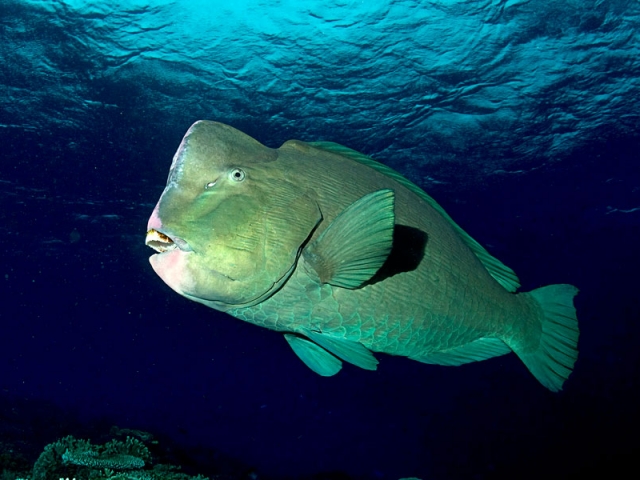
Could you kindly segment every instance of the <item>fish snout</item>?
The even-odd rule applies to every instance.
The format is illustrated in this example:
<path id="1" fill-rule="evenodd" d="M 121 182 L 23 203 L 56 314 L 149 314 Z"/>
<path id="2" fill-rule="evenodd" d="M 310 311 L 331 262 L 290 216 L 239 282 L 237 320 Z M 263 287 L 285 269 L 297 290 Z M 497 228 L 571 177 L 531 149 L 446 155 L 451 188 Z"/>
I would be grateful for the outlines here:
<path id="1" fill-rule="evenodd" d="M 145 244 L 159 253 L 171 251 L 177 248 L 182 251 L 187 252 L 193 251 L 187 241 L 179 237 L 168 235 L 158 230 L 152 228 L 148 230 L 146 235 Z"/>

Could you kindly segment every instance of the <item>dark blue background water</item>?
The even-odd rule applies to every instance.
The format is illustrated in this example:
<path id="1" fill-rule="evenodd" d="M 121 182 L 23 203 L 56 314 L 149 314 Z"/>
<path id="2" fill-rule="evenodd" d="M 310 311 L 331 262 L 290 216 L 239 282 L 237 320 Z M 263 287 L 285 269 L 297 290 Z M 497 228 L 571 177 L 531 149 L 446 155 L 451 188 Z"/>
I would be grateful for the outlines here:
<path id="1" fill-rule="evenodd" d="M 469 2 L 346 2 L 325 10 L 316 1 L 305 4 L 243 1 L 222 9 L 219 2 L 134 2 L 91 6 L 84 2 L 1 2 L 0 7 L 0 152 L 0 283 L 0 447 L 20 444 L 28 456 L 37 456 L 44 445 L 64 435 L 99 436 L 112 425 L 144 429 L 161 436 L 179 461 L 201 473 L 258 471 L 259 477 L 297 477 L 334 472 L 335 478 L 532 478 L 578 475 L 598 468 L 612 476 L 639 455 L 640 280 L 640 137 L 640 47 L 638 2 Z M 576 301 L 581 329 L 579 361 L 563 392 L 555 395 L 542 388 L 514 355 L 456 368 L 432 366 L 382 355 L 377 373 L 346 366 L 338 376 L 324 379 L 307 370 L 279 334 L 249 325 L 191 302 L 171 292 L 151 270 L 144 241 L 146 221 L 163 188 L 171 158 L 189 124 L 202 117 L 227 122 L 274 148 L 289 138 L 336 141 L 370 154 L 402 172 L 433 195 L 459 224 L 520 276 L 525 291 L 551 283 L 572 283 L 582 290 Z"/>

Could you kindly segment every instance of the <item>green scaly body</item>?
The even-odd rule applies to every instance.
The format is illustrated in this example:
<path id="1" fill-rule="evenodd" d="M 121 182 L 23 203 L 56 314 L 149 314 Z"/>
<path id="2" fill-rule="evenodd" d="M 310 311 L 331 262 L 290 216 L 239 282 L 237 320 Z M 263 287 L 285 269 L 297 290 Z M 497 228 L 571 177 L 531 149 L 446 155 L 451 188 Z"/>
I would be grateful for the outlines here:
<path id="1" fill-rule="evenodd" d="M 518 321 L 520 327 L 539 312 L 535 305 L 506 291 L 490 274 L 454 229 L 449 221 L 418 195 L 394 179 L 367 166 L 331 152 L 313 149 L 300 142 L 289 142 L 283 146 L 278 160 L 291 177 L 304 176 L 308 179 L 307 187 L 314 193 L 323 215 L 323 222 L 312 238 L 318 238 L 322 232 L 342 210 L 368 192 L 385 188 L 393 189 L 396 197 L 395 209 L 396 223 L 428 232 L 423 258 L 414 270 L 403 272 L 367 286 L 351 290 L 320 283 L 304 264 L 304 252 L 294 273 L 282 288 L 270 298 L 255 306 L 228 310 L 234 317 L 277 331 L 301 333 L 310 328 L 331 336 L 361 343 L 372 351 L 405 356 L 420 356 L 465 345 L 480 338 L 493 337 L 538 345 L 540 330 L 533 320 L 526 339 L 522 327 L 515 333 L 512 326 Z M 334 172 L 350 172 L 336 180 Z M 306 154 L 304 164 L 299 160 L 301 151 Z"/>
<path id="2" fill-rule="evenodd" d="M 572 300 L 578 289 L 569 285 L 553 285 L 517 295 L 518 277 L 465 233 L 431 197 L 396 172 L 363 155 L 336 144 L 290 141 L 272 150 L 229 126 L 200 120 L 189 129 L 174 158 L 167 185 L 148 223 L 147 244 L 160 253 L 150 258 L 155 270 L 171 288 L 188 298 L 260 326 L 284 333 L 295 353 L 314 371 L 326 377 L 338 373 L 342 360 L 372 371 L 377 367 L 372 351 L 404 356 L 426 363 L 457 365 L 515 352 L 539 381 L 552 391 L 560 390 L 577 358 L 578 325 Z"/>

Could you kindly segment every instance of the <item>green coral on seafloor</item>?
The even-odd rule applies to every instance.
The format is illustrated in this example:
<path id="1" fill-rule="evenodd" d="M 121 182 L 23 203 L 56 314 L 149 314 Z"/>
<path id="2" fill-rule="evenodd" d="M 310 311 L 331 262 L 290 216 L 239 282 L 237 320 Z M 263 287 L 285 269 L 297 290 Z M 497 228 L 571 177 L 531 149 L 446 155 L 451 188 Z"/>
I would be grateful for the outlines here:
<path id="1" fill-rule="evenodd" d="M 128 436 L 125 442 L 114 440 L 102 446 L 91 446 L 91 448 L 67 449 L 62 456 L 63 463 L 99 469 L 125 470 L 138 469 L 145 467 L 145 461 L 149 459 L 150 455 L 146 446 L 140 441 Z"/>
<path id="2" fill-rule="evenodd" d="M 30 475 L 27 480 L 48 480 L 62 478 L 89 480 L 207 480 L 207 477 L 200 476 L 194 477 L 179 472 L 179 467 L 164 465 L 151 466 L 151 455 L 146 445 L 136 438 L 128 437 L 124 441 L 118 440 L 113 440 L 103 445 L 93 445 L 89 440 L 77 439 L 72 436 L 67 436 L 47 446 L 37 460 Z M 11 472 L 4 472 L 0 480 L 5 478 Z M 6 478 L 14 479 L 23 478 L 14 475 Z"/>

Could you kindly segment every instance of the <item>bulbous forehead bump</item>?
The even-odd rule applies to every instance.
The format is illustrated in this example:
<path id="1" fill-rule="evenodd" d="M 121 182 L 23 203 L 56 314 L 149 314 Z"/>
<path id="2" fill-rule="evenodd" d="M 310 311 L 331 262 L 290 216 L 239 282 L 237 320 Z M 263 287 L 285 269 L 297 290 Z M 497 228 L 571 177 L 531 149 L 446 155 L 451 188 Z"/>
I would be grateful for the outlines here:
<path id="1" fill-rule="evenodd" d="M 238 165 L 249 165 L 275 161 L 278 157 L 278 150 L 267 147 L 248 135 L 232 127 L 216 122 L 200 120 L 194 123 L 186 133 L 172 160 L 167 183 L 178 183 L 183 180 L 183 176 L 199 175 L 211 169 L 219 170 Z"/>

